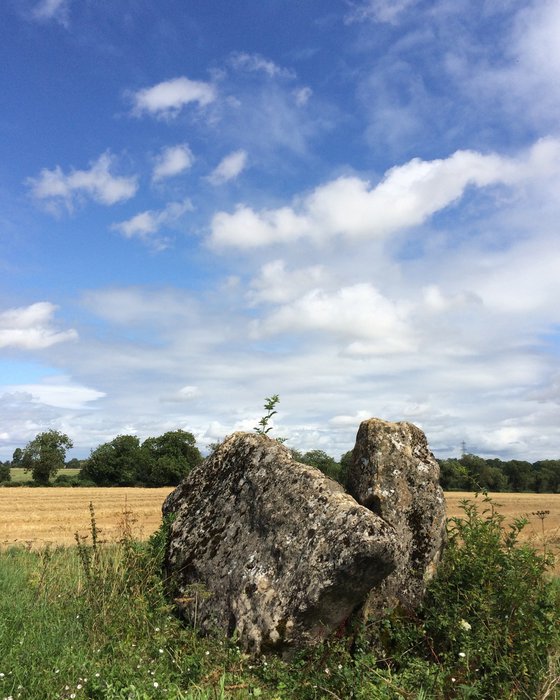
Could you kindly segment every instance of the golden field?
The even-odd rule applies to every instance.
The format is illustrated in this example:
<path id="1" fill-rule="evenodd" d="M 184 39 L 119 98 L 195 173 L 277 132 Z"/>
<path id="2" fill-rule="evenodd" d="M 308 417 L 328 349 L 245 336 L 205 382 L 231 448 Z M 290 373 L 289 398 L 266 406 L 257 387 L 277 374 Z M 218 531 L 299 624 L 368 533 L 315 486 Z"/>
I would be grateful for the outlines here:
<path id="1" fill-rule="evenodd" d="M 148 489 L 144 488 L 62 488 L 0 488 L 0 546 L 21 545 L 38 548 L 48 545 L 66 545 L 75 542 L 75 532 L 86 536 L 89 532 L 90 520 L 89 503 L 93 503 L 97 525 L 102 540 L 113 541 L 120 538 L 124 511 L 131 513 L 134 535 L 146 539 L 161 523 L 161 506 L 171 488 Z M 542 526 L 544 525 L 544 538 L 550 550 L 558 552 L 560 544 L 560 494 L 526 494 L 500 493 L 492 495 L 494 502 L 501 505 L 500 511 L 506 518 L 527 517 L 530 521 L 521 535 L 540 547 L 543 542 Z M 449 518 L 461 514 L 460 503 L 462 499 L 475 497 L 471 493 L 449 492 L 446 497 Z M 543 521 L 531 514 L 538 511 L 550 511 Z M 480 506 L 484 507 L 479 496 Z"/>
<path id="2" fill-rule="evenodd" d="M 90 526 L 89 504 L 93 503 L 100 539 L 111 541 L 119 539 L 122 529 L 123 514 L 129 511 L 132 515 L 134 534 L 144 539 L 158 528 L 161 522 L 161 507 L 165 498 L 173 489 L 169 488 L 149 489 L 145 488 L 60 487 L 0 488 L 0 546 L 20 544 L 37 548 L 47 545 L 67 545 L 75 542 L 75 534 L 88 535 Z"/>

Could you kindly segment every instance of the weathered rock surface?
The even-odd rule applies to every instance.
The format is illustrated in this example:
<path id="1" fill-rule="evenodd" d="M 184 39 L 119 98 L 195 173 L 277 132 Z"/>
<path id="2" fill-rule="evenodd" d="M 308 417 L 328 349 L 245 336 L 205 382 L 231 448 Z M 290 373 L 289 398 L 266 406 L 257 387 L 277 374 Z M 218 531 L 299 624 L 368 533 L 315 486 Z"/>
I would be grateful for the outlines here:
<path id="1" fill-rule="evenodd" d="M 242 647 L 252 652 L 305 645 L 324 638 L 343 623 L 365 600 L 370 590 L 380 584 L 397 566 L 398 539 L 393 525 L 367 508 L 360 505 L 336 483 L 314 468 L 295 462 L 287 449 L 268 437 L 237 432 L 226 440 L 205 463 L 193 470 L 182 484 L 169 496 L 164 505 L 164 514 L 175 513 L 167 555 L 167 569 L 173 594 L 186 617 L 205 630 L 217 629 L 230 635 L 236 633 Z M 195 584 L 202 584 L 206 593 L 198 594 Z"/>
<path id="2" fill-rule="evenodd" d="M 393 423 L 374 418 L 363 422 L 359 429 L 348 475 L 348 491 L 359 503 L 378 515 L 396 530 L 400 547 L 395 571 L 379 586 L 370 593 L 368 608 L 378 611 L 398 603 L 406 607 L 415 607 L 422 599 L 427 581 L 433 574 L 440 558 L 445 539 L 445 505 L 443 493 L 439 483 L 439 466 L 429 449 L 424 433 L 413 424 L 405 422 Z"/>

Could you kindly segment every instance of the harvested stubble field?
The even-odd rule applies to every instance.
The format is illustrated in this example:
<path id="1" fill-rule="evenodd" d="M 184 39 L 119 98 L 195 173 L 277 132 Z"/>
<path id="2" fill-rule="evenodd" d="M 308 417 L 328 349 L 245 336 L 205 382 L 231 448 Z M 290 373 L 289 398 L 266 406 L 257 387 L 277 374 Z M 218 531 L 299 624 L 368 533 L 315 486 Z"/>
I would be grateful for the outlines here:
<path id="1" fill-rule="evenodd" d="M 17 544 L 38 548 L 48 545 L 68 545 L 75 542 L 75 532 L 84 537 L 90 530 L 90 516 L 89 503 L 93 504 L 100 540 L 117 541 L 122 533 L 124 512 L 132 514 L 127 518 L 133 524 L 133 534 L 142 539 L 149 537 L 161 524 L 161 506 L 166 496 L 171 492 L 172 488 L 149 489 L 145 488 L 59 487 L 21 487 L 17 488 L 0 488 L 0 547 Z"/>
<path id="2" fill-rule="evenodd" d="M 118 540 L 122 532 L 124 512 L 132 513 L 133 533 L 140 538 L 147 538 L 161 523 L 161 505 L 172 488 L 147 489 L 143 488 L 26 488 L 16 488 L 0 488 L 0 546 L 9 546 L 17 544 L 38 548 L 48 545 L 66 545 L 74 543 L 76 532 L 84 536 L 89 533 L 90 523 L 89 503 L 93 504 L 101 539 L 112 541 Z M 500 511 L 506 518 L 527 517 L 529 521 L 521 537 L 540 547 L 543 543 L 543 527 L 545 540 L 550 551 L 558 552 L 560 545 L 560 494 L 532 494 L 498 493 L 492 495 L 493 501 L 501 506 Z M 449 518 L 461 514 L 460 503 L 465 498 L 474 499 L 474 494 L 460 492 L 447 492 L 446 497 Z M 539 511 L 550 511 L 542 520 L 532 514 Z M 486 507 L 479 495 L 478 501 L 481 508 Z M 557 573 L 560 573 L 560 561 L 557 565 Z"/>

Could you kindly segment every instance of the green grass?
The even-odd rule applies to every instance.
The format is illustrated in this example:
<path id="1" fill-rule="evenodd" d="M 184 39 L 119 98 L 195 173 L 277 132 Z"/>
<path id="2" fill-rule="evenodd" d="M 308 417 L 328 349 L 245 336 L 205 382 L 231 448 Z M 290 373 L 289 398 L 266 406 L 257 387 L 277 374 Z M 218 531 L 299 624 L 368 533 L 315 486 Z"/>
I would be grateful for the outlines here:
<path id="1" fill-rule="evenodd" d="M 14 467 L 10 469 L 11 480 L 12 482 L 21 483 L 27 483 L 32 481 L 31 471 L 26 471 L 22 468 Z M 70 469 L 72 468 L 60 470 L 57 474 L 57 476 L 63 475 L 72 476 L 76 476 L 81 471 L 78 469 Z"/>
<path id="2" fill-rule="evenodd" d="M 324 698 L 367 700 L 449 700 L 456 697 L 501 700 L 553 700 L 560 673 L 558 658 L 560 651 L 560 584 L 548 578 L 546 561 L 529 547 L 516 545 L 516 531 L 504 532 L 495 510 L 469 506 L 451 530 L 451 541 L 439 573 L 430 588 L 424 607 L 411 616 L 396 611 L 380 622 L 370 622 L 285 662 L 274 656 L 250 658 L 241 653 L 234 643 L 219 636 L 203 638 L 177 620 L 165 596 L 160 574 L 166 531 L 160 530 L 148 544 L 135 541 L 125 520 L 121 541 L 116 545 L 98 544 L 93 511 L 90 538 L 72 547 L 33 552 L 19 547 L 0 552 L 0 699 L 48 700 L 52 698 L 106 700 L 148 700 L 155 697 L 176 700 L 221 700 L 259 697 L 268 700 L 318 700 Z"/>

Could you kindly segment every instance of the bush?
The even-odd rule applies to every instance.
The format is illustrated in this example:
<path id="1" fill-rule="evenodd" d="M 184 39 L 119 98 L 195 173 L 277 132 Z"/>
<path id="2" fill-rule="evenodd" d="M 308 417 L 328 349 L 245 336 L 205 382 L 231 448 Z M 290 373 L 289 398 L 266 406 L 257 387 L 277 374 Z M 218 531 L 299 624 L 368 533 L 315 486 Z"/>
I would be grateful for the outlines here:
<path id="1" fill-rule="evenodd" d="M 80 480 L 78 475 L 59 474 L 54 480 L 53 485 L 58 486 L 80 486 L 84 484 Z"/>
<path id="2" fill-rule="evenodd" d="M 520 518 L 504 529 L 503 518 L 490 498 L 486 495 L 481 502 L 463 502 L 464 517 L 451 519 L 448 546 L 435 578 L 430 586 L 422 609 L 414 615 L 403 615 L 397 611 L 382 624 L 381 638 L 385 638 L 385 651 L 392 659 L 388 665 L 394 671 L 404 673 L 414 663 L 416 677 L 423 677 L 417 666 L 422 661 L 433 686 L 435 698 L 445 689 L 443 697 L 502 698 L 538 697 L 538 690 L 547 675 L 551 650 L 559 650 L 560 634 L 558 623 L 558 591 L 547 573 L 552 563 L 551 557 L 539 554 L 532 546 L 519 543 L 518 537 L 526 522 Z"/>
<path id="3" fill-rule="evenodd" d="M 0 483 L 8 482 L 11 480 L 10 469 L 10 465 L 11 464 L 7 463 L 4 464 L 0 462 Z"/>

